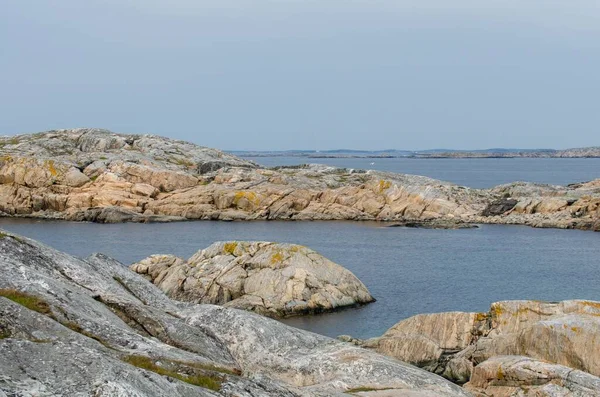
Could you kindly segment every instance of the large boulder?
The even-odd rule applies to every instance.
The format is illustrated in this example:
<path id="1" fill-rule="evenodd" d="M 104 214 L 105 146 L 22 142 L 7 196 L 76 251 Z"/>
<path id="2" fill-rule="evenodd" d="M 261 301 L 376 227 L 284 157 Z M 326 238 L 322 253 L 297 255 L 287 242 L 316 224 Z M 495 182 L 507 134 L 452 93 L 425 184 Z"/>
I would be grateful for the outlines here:
<path id="1" fill-rule="evenodd" d="M 356 391 L 389 391 L 401 396 L 468 397 L 470 393 L 437 376 L 390 358 L 322 336 L 289 327 L 277 321 L 248 312 L 210 305 L 200 305 L 173 301 L 145 279 L 105 255 L 97 254 L 83 260 L 57 251 L 29 239 L 0 232 L 0 388 L 0 395 L 182 396 L 231 396 L 250 397 L 339 396 Z"/>
<path id="2" fill-rule="evenodd" d="M 233 241 L 216 243 L 198 252 L 187 260 L 167 255 L 154 255 L 130 266 L 132 270 L 147 277 L 171 298 L 191 302 L 216 304 L 248 310 L 275 317 L 305 313 L 329 311 L 344 307 L 368 303 L 374 300 L 364 285 L 352 273 L 310 249 L 299 245 L 264 242 L 244 242 Z"/>

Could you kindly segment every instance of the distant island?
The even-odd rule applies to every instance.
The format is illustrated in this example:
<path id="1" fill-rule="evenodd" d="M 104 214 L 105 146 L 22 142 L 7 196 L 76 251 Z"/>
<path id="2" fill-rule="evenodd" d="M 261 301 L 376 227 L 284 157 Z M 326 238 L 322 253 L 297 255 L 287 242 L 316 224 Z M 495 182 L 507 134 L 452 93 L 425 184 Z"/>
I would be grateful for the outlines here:
<path id="1" fill-rule="evenodd" d="M 524 149 L 496 148 L 477 150 L 434 149 L 414 151 L 393 149 L 369 151 L 344 149 L 326 150 L 319 151 L 315 150 L 260 151 L 227 151 L 230 153 L 242 157 L 295 157 L 318 158 L 600 158 L 600 146 L 591 147 L 575 148 L 561 150 L 553 149 Z"/>

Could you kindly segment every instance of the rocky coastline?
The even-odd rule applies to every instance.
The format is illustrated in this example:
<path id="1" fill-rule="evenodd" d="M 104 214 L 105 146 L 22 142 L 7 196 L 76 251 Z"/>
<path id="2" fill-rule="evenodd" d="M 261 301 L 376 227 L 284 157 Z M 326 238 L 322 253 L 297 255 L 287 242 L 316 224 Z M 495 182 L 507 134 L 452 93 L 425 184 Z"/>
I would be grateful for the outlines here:
<path id="1" fill-rule="evenodd" d="M 202 288 L 206 280 L 229 287 L 239 281 L 241 277 L 227 277 L 228 269 L 234 273 L 241 267 L 249 273 L 260 268 L 276 273 L 277 283 L 257 272 L 267 295 L 255 290 L 255 296 L 269 296 L 272 302 L 285 305 L 287 296 L 281 285 L 316 294 L 325 290 L 324 300 L 337 296 L 330 285 L 310 273 L 306 257 L 339 275 L 338 292 L 351 284 L 352 296 L 370 297 L 362 283 L 339 267 L 305 247 L 259 242 L 218 242 L 187 260 L 163 255 L 151 257 L 129 267 L 99 253 L 80 260 L 30 239 L 0 230 L 0 391 L 0 395 L 187 396 L 232 396 L 247 397 L 272 396 L 470 397 L 571 397 L 600 396 L 600 302 L 577 300 L 559 302 L 507 301 L 493 303 L 487 313 L 454 312 L 419 315 L 400 321 L 381 336 L 363 341 L 345 335 L 336 340 L 294 328 L 255 313 L 273 314 L 247 304 L 244 295 L 240 306 L 221 299 L 234 290 Z M 223 306 L 214 306 L 188 294 L 195 289 Z M 171 290 L 155 280 L 160 277 L 171 287 L 183 280 L 178 289 Z M 188 277 L 200 280 L 189 288 L 181 288 Z M 206 269 L 216 267 L 218 275 L 207 276 Z M 282 261 L 271 261 L 276 252 L 282 252 Z M 294 271 L 293 279 L 279 276 L 288 273 Z M 297 282 L 299 272 L 304 280 Z"/>
<path id="2" fill-rule="evenodd" d="M 419 315 L 400 321 L 380 337 L 367 340 L 358 340 L 348 336 L 340 336 L 341 340 L 390 356 L 440 375 L 463 386 L 477 397 L 484 396 L 504 397 L 517 396 L 600 396 L 600 302 L 580 300 L 559 302 L 521 301 L 505 301 L 493 303 L 487 313 L 451 312 Z"/>
<path id="3" fill-rule="evenodd" d="M 129 396 L 226 396 L 230 397 L 295 396 L 365 396 L 468 397 L 468 392 L 439 376 L 372 351 L 287 326 L 275 320 L 242 310 L 205 304 L 188 303 L 172 300 L 145 278 L 105 255 L 94 254 L 84 259 L 76 258 L 29 239 L 6 232 L 0 232 L 0 389 L 1 396 L 54 395 Z"/>
<path id="4" fill-rule="evenodd" d="M 108 223 L 125 222 L 155 222 L 193 220 L 333 220 L 374 221 L 416 224 L 423 222 L 433 227 L 452 227 L 463 224 L 508 224 L 590 230 L 600 230 L 600 180 L 568 186 L 556 186 L 519 182 L 488 189 L 472 189 L 420 176 L 309 165 L 264 169 L 253 163 L 214 149 L 151 135 L 125 135 L 97 129 L 72 129 L 0 138 L 0 215 Z"/>

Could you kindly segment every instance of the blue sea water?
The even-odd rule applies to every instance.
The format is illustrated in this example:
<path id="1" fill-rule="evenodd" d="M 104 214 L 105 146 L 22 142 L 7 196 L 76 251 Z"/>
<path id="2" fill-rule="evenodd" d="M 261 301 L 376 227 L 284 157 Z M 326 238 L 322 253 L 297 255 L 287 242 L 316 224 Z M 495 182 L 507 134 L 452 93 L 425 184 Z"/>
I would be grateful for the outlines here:
<path id="1" fill-rule="evenodd" d="M 94 252 L 102 252 L 128 264 L 155 253 L 175 254 L 185 258 L 216 241 L 231 240 L 260 240 L 297 243 L 308 246 L 350 270 L 365 283 L 378 302 L 361 307 L 328 314 L 300 317 L 283 320 L 287 324 L 331 336 L 347 334 L 362 338 L 378 336 L 398 321 L 415 314 L 445 311 L 485 311 L 493 301 L 515 299 L 531 299 L 555 301 L 574 298 L 600 300 L 600 233 L 571 230 L 539 229 L 516 226 L 482 225 L 480 229 L 445 230 L 390 228 L 378 223 L 343 222 L 214 222 L 206 221 L 160 224 L 97 224 L 0 218 L 0 227 L 33 238 L 74 255 L 84 257 Z"/>
<path id="2" fill-rule="evenodd" d="M 600 178 L 600 158 L 496 158 L 474 159 L 434 159 L 400 158 L 319 158 L 293 157 L 253 157 L 247 158 L 264 166 L 271 167 L 281 165 L 295 165 L 307 163 L 325 164 L 337 167 L 359 169 L 371 169 L 383 171 L 427 176 L 432 178 L 451 182 L 459 185 L 477 188 L 488 188 L 503 184 L 520 181 L 562 185 L 587 181 Z"/>

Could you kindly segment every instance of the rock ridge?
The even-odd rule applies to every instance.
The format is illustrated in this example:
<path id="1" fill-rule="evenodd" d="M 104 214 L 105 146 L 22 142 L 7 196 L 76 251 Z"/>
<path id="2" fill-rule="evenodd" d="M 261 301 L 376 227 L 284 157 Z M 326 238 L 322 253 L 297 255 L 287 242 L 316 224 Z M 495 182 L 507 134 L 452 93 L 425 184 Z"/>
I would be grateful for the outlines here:
<path id="1" fill-rule="evenodd" d="M 600 230 L 600 180 L 566 186 L 556 186 L 519 182 L 488 189 L 472 189 L 420 176 L 337 168 L 320 165 L 262 168 L 254 163 L 217 150 L 152 135 L 128 135 L 97 129 L 72 129 L 0 138 L 0 215 L 99 222 L 148 222 L 192 220 L 328 220 L 381 221 L 412 225 L 422 221 L 428 227 L 458 228 L 463 225 L 483 223 Z"/>

